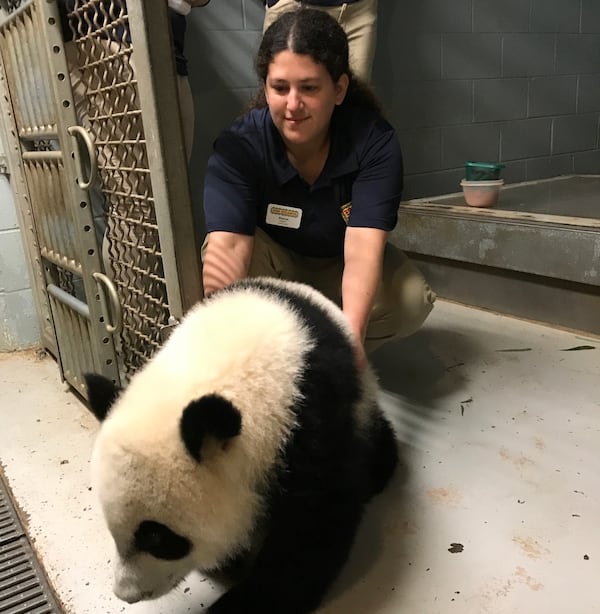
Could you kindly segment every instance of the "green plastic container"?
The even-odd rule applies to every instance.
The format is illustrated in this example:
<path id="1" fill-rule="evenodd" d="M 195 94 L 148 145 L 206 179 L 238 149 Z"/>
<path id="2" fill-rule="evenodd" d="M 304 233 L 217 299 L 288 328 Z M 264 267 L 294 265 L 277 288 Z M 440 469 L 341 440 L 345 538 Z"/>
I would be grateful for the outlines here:
<path id="1" fill-rule="evenodd" d="M 499 180 L 501 171 L 506 165 L 500 163 L 474 162 L 469 161 L 465 163 L 465 177 L 467 181 L 482 181 Z"/>

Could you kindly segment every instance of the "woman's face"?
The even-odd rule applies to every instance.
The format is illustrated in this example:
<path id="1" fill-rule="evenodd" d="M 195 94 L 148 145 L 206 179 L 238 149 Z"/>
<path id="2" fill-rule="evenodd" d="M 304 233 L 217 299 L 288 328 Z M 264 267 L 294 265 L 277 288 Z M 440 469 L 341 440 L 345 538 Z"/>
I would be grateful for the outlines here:
<path id="1" fill-rule="evenodd" d="M 265 94 L 272 119 L 288 148 L 300 147 L 313 145 L 320 146 L 328 132 L 331 118 L 335 106 L 341 104 L 345 96 L 348 85 L 348 76 L 344 74 L 335 84 L 324 65 L 315 62 L 310 56 L 297 54 L 286 50 L 275 55 L 269 67 L 265 85 Z"/>

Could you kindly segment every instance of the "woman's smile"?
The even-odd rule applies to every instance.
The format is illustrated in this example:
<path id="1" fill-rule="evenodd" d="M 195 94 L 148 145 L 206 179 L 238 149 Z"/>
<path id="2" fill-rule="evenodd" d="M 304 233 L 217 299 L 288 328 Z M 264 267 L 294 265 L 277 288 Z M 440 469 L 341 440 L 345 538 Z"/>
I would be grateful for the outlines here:
<path id="1" fill-rule="evenodd" d="M 334 82 L 323 64 L 316 62 L 309 56 L 285 50 L 276 54 L 269 66 L 267 78 L 265 82 L 265 94 L 273 122 L 281 135 L 288 149 L 297 147 L 319 149 L 328 136 L 331 118 L 336 105 L 341 104 L 345 95 L 347 86 L 347 75 L 343 76 L 338 83 Z"/>
<path id="2" fill-rule="evenodd" d="M 285 117 L 286 121 L 293 125 L 298 125 L 304 122 L 310 118 L 307 117 Z"/>

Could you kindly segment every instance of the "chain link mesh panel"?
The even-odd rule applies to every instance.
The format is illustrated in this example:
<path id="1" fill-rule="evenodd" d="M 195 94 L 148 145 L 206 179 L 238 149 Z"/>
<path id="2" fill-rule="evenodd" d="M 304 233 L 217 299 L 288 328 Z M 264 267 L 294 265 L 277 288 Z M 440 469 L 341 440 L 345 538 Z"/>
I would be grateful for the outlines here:
<path id="1" fill-rule="evenodd" d="M 67 0 L 64 4 L 66 23 L 65 37 L 70 40 L 66 45 L 71 81 L 78 119 L 93 137 L 98 161 L 98 180 L 92 198 L 101 203 L 97 223 L 103 235 L 103 251 L 105 270 L 116 286 L 123 312 L 123 325 L 120 347 L 124 379 L 134 373 L 160 346 L 160 328 L 168 324 L 169 310 L 147 153 L 147 146 L 141 114 L 126 4 L 120 0 L 106 1 Z"/>

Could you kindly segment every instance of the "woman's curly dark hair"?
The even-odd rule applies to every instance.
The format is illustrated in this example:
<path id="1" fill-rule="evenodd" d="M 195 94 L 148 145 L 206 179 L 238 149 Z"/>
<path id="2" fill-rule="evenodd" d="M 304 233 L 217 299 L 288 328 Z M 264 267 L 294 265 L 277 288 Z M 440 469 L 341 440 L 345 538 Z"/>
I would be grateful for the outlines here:
<path id="1" fill-rule="evenodd" d="M 354 76 L 350 68 L 347 36 L 343 29 L 335 19 L 320 9 L 300 8 L 283 14 L 265 31 L 256 57 L 255 68 L 260 82 L 264 87 L 270 65 L 277 54 L 287 50 L 297 54 L 310 56 L 315 62 L 324 66 L 335 83 L 343 74 L 347 74 L 350 80 L 347 93 L 343 104 L 365 106 L 381 113 L 381 106 L 370 88 Z M 267 103 L 261 88 L 250 108 L 264 107 Z"/>

